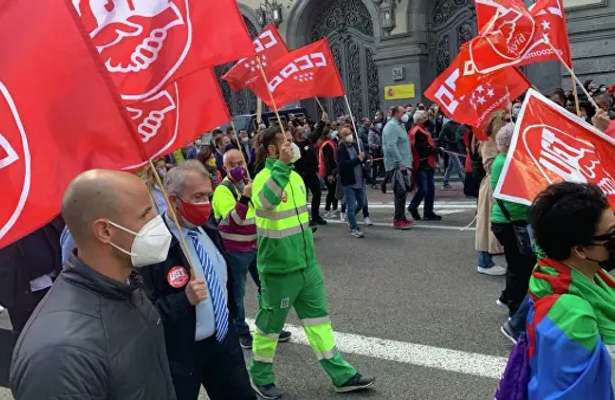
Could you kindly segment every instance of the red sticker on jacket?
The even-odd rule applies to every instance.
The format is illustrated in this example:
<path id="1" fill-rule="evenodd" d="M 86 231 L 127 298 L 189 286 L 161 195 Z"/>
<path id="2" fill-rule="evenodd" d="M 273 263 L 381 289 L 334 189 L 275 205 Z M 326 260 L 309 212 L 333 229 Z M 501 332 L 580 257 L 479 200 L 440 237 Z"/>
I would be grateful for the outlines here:
<path id="1" fill-rule="evenodd" d="M 170 286 L 177 289 L 185 286 L 189 281 L 190 277 L 185 267 L 179 266 L 175 266 L 170 269 L 167 275 L 167 280 Z"/>

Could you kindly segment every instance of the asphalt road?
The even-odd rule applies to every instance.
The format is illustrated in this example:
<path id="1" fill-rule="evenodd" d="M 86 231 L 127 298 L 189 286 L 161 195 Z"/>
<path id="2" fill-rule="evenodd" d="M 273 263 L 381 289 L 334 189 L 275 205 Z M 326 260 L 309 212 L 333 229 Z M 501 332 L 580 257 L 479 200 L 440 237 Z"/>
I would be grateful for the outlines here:
<path id="1" fill-rule="evenodd" d="M 347 396 L 352 399 L 439 399 L 492 399 L 497 383 L 497 377 L 511 347 L 497 330 L 507 315 L 494 304 L 504 283 L 504 279 L 477 275 L 473 230 L 459 230 L 473 219 L 472 202 L 461 197 L 459 192 L 438 192 L 438 212 L 445 214 L 443 223 L 420 223 L 418 228 L 405 232 L 395 231 L 390 226 L 392 213 L 390 196 L 370 191 L 371 219 L 380 226 L 365 227 L 366 236 L 363 240 L 350 237 L 346 224 L 336 223 L 320 228 L 316 234 L 317 253 L 323 269 L 334 328 L 339 334 L 339 346 L 359 371 L 378 377 L 373 390 Z M 310 349 L 302 343 L 280 344 L 276 360 L 277 384 L 286 391 L 285 399 L 339 399 Z M 249 317 L 256 313 L 255 288 L 250 282 L 246 299 Z M 11 399 L 10 395 L 0 390 L 0 400 Z M 299 325 L 294 313 L 288 324 Z M 297 341 L 303 342 L 298 334 Z"/>

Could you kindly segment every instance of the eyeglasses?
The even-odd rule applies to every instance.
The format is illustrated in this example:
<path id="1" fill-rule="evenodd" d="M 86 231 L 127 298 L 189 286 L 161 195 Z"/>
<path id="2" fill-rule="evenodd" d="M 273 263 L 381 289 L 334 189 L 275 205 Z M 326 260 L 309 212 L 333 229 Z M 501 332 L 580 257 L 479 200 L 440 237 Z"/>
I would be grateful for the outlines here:
<path id="1" fill-rule="evenodd" d="M 591 238 L 595 241 L 608 241 L 615 240 L 615 231 L 613 232 L 601 235 L 594 236 Z"/>

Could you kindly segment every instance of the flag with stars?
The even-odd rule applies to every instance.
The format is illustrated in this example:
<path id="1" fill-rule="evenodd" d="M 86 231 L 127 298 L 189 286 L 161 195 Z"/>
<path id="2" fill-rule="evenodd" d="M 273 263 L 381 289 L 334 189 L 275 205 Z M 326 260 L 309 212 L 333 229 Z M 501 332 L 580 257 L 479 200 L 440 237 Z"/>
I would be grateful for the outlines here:
<path id="1" fill-rule="evenodd" d="M 273 23 L 269 23 L 263 30 L 254 41 L 256 56 L 245 58 L 240 60 L 222 77 L 233 91 L 239 91 L 245 88 L 253 81 L 260 78 L 260 73 L 258 70 L 258 57 L 262 66 L 266 68 L 268 64 L 280 57 L 285 56 L 288 52 L 286 44 Z"/>
<path id="2" fill-rule="evenodd" d="M 299 49 L 290 52 L 271 63 L 264 68 L 267 82 L 262 79 L 256 79 L 247 85 L 258 97 L 270 107 L 273 106 L 270 95 L 274 98 L 277 106 L 282 107 L 296 101 L 313 97 L 336 97 L 345 95 L 344 87 L 334 58 L 331 52 L 327 39 L 322 39 Z"/>

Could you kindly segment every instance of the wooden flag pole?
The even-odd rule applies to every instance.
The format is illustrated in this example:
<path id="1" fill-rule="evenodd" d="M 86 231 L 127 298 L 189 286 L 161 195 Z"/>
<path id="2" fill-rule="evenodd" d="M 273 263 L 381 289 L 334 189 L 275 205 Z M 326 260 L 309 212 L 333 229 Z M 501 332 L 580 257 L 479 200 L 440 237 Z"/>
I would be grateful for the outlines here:
<path id="1" fill-rule="evenodd" d="M 576 112 L 577 116 L 581 116 L 580 104 L 578 95 L 578 91 L 576 83 L 574 79 L 571 79 L 572 88 L 573 94 L 575 101 Z"/>
<path id="2" fill-rule="evenodd" d="M 281 130 L 284 136 L 288 139 L 288 136 L 281 119 L 276 102 L 271 91 L 269 89 L 268 80 L 260 60 L 259 56 L 256 57 L 258 64 L 258 68 L 260 72 L 266 86 L 273 109 L 275 113 Z M 292 140 L 292 138 L 289 139 Z"/>
<path id="3" fill-rule="evenodd" d="M 314 98 L 320 109 L 322 113 L 322 114 L 326 114 L 326 112 L 323 106 L 318 97 L 314 97 Z"/>
<path id="4" fill-rule="evenodd" d="M 364 152 L 364 150 L 362 144 L 361 139 L 358 134 L 358 130 L 357 129 L 356 124 L 350 105 L 347 95 L 345 93 L 344 97 L 346 105 L 348 109 L 351 120 L 355 133 L 357 140 L 358 147 L 360 152 Z"/>

